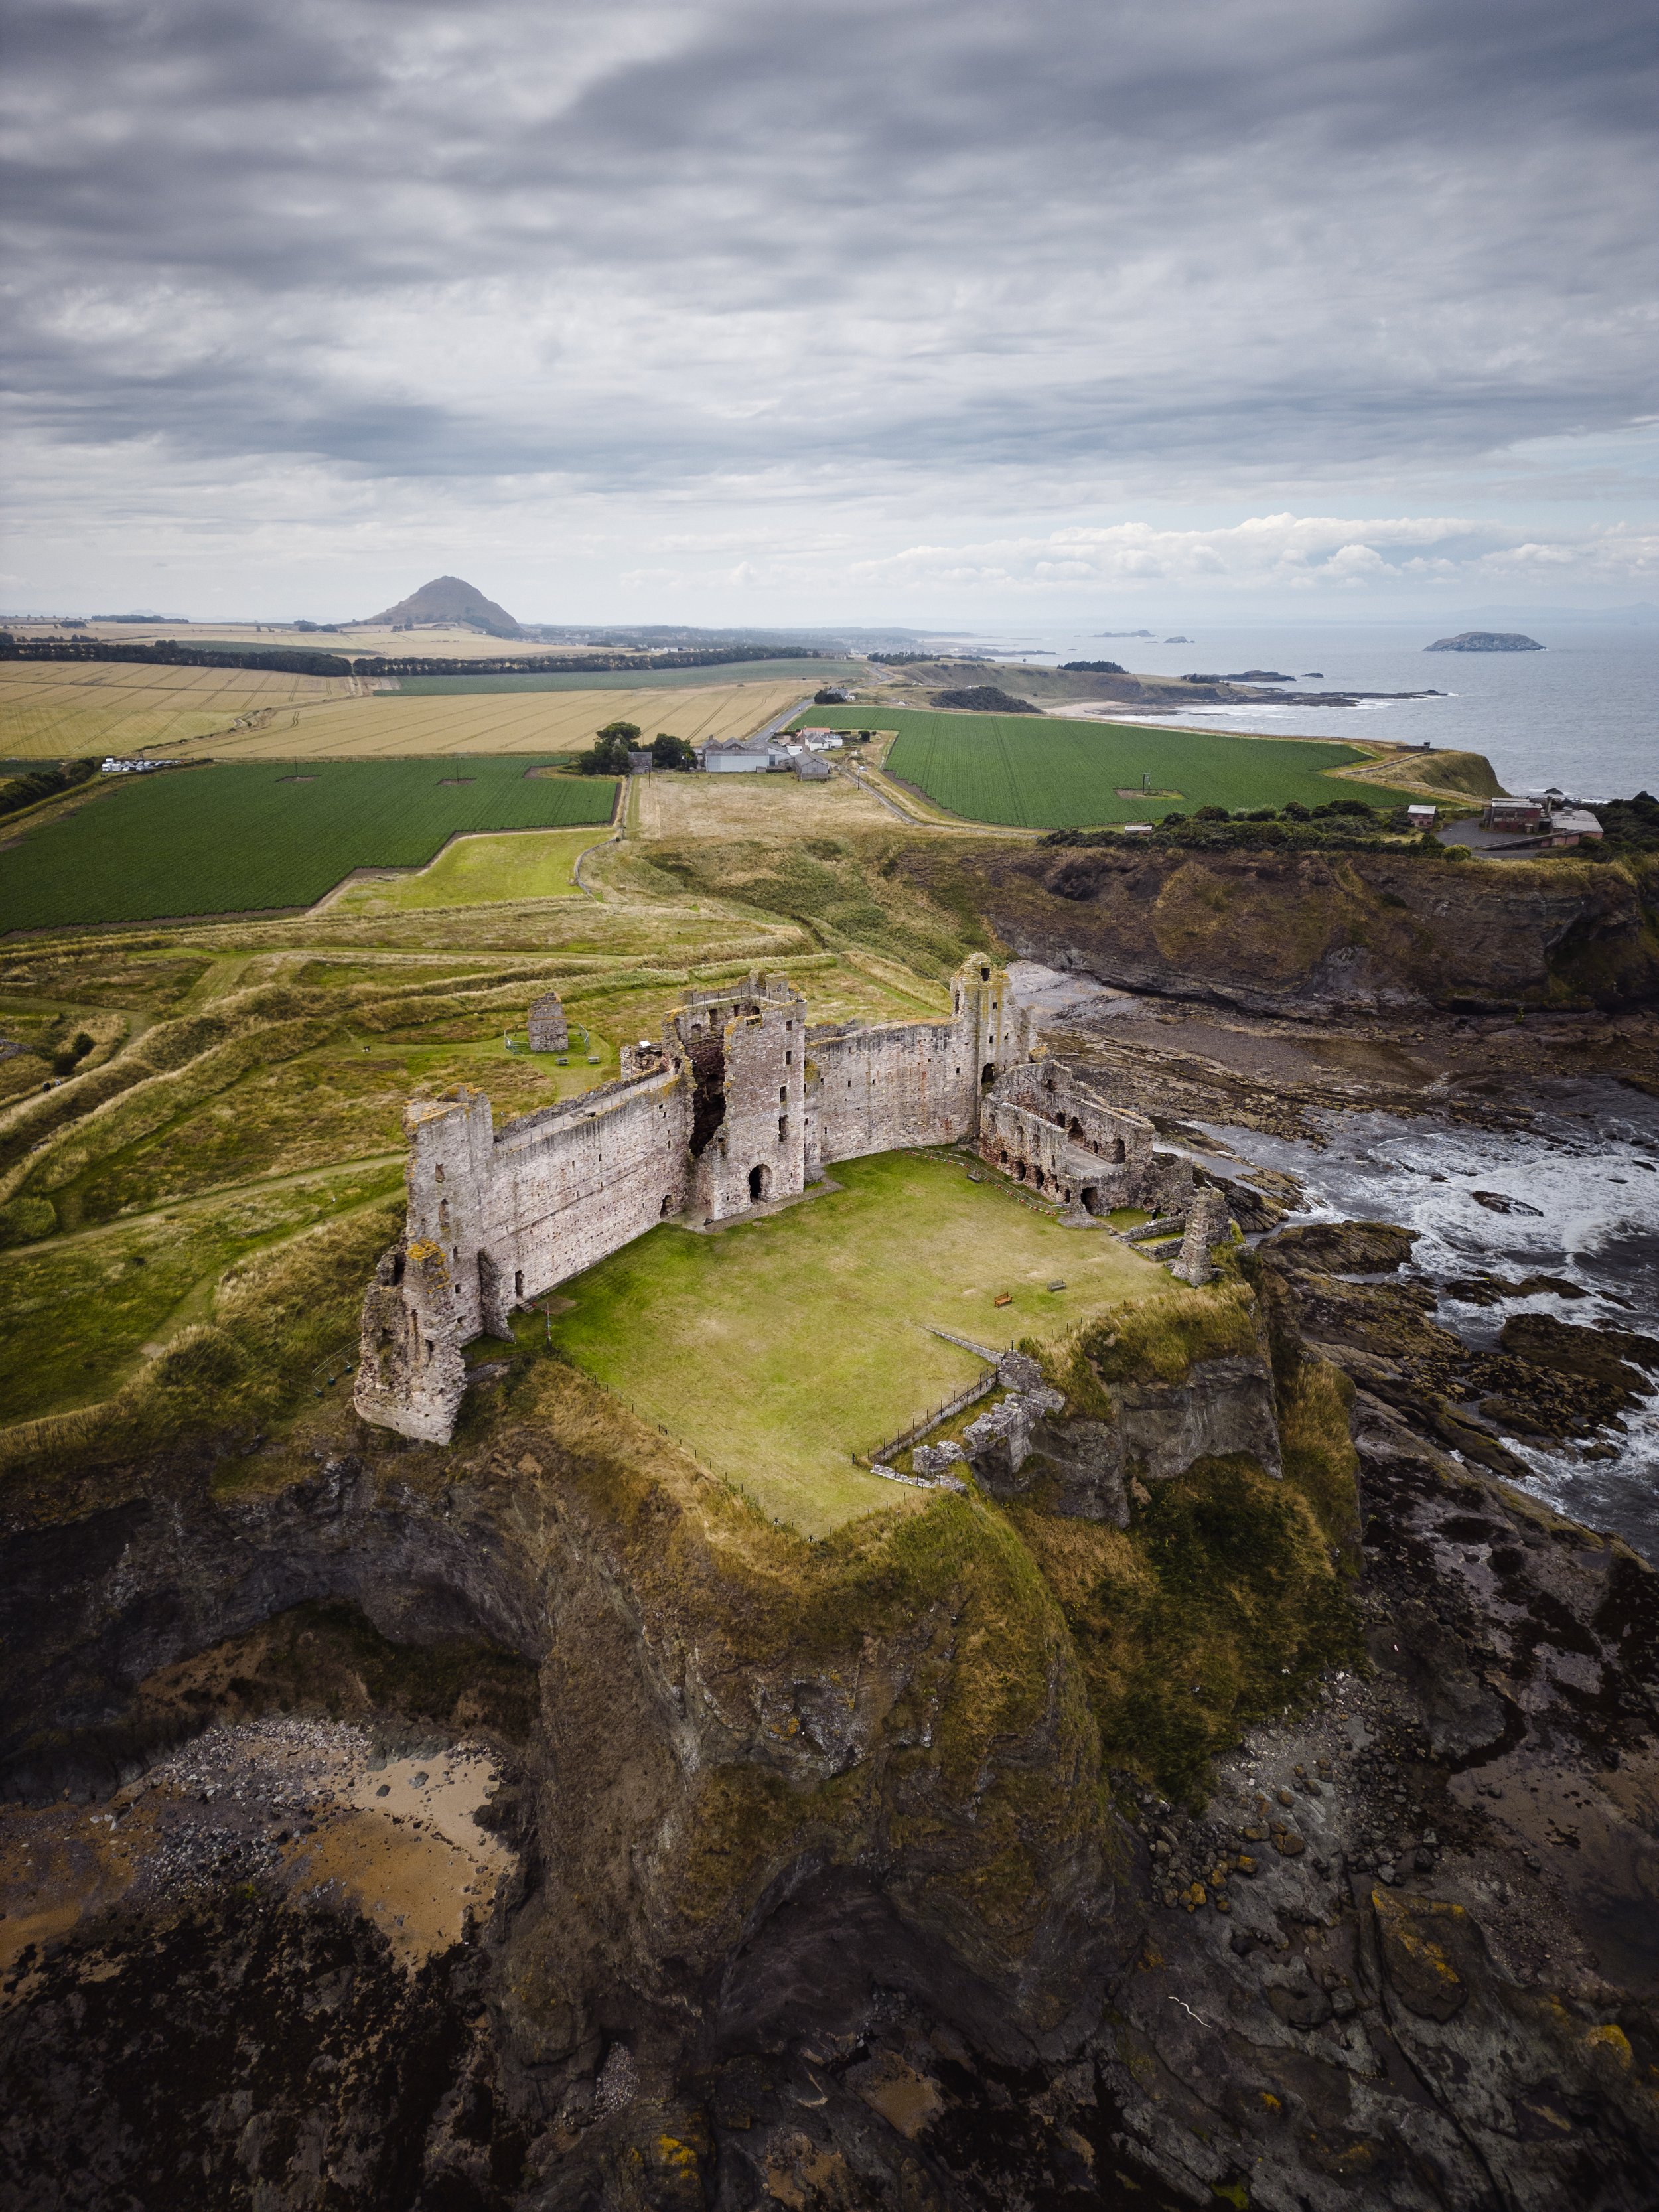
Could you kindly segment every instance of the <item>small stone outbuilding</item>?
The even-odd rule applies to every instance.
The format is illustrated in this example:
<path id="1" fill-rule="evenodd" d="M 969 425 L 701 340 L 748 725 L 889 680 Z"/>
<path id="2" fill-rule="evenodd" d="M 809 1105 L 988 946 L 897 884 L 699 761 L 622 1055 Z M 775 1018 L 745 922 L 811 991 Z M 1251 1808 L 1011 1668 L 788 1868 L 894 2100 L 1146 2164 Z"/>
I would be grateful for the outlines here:
<path id="1" fill-rule="evenodd" d="M 532 1001 L 529 1008 L 527 1020 L 529 1048 L 532 1052 L 565 1052 L 569 1048 L 567 1017 L 557 991 L 549 991 Z"/>

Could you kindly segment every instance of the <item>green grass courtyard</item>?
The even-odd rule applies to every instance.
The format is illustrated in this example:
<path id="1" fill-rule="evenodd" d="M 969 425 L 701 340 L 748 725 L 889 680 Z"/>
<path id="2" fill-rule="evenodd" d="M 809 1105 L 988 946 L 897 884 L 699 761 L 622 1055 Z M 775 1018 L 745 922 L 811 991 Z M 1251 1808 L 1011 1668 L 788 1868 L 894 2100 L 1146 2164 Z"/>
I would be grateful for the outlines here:
<path id="1" fill-rule="evenodd" d="M 855 1516 L 915 1497 L 852 1463 L 984 1371 L 975 1355 L 929 1333 L 939 1326 L 994 1348 L 1024 1336 L 1053 1337 L 1103 1304 L 1137 1301 L 1169 1286 L 1164 1270 L 1097 1231 L 1069 1230 L 1023 1206 L 994 1182 L 969 1182 L 963 1162 L 898 1152 L 834 1167 L 836 1190 L 708 1234 L 666 1224 L 560 1289 L 574 1305 L 552 1321 L 555 1347 L 745 1491 L 767 1513 L 817 1535 Z"/>

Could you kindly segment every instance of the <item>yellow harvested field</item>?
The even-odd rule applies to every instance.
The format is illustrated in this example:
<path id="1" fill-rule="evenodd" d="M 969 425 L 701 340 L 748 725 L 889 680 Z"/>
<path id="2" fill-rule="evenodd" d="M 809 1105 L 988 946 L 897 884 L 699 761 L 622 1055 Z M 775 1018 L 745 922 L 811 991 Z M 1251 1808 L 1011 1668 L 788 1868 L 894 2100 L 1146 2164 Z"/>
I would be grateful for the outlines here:
<path id="1" fill-rule="evenodd" d="M 398 694 L 362 696 L 288 716 L 199 747 L 217 758 L 367 758 L 473 754 L 504 755 L 580 750 L 589 744 L 599 727 L 617 719 L 637 724 L 646 740 L 664 731 L 694 743 L 749 733 L 801 699 L 802 684 L 774 682 L 688 689 L 540 691 L 412 696 Z"/>
<path id="2" fill-rule="evenodd" d="M 126 663 L 0 662 L 0 758 L 27 759 L 107 753 L 126 755 L 216 734 L 247 717 L 279 719 L 285 726 L 296 708 L 352 698 L 352 680 L 255 671 L 161 666 Z"/>
<path id="3" fill-rule="evenodd" d="M 788 773 L 704 775 L 655 775 L 635 781 L 629 791 L 635 807 L 629 826 L 640 837 L 795 838 L 842 829 L 878 829 L 893 822 L 876 798 L 839 775 L 827 783 L 802 783 Z"/>
<path id="4" fill-rule="evenodd" d="M 497 639 L 461 625 L 435 624 L 408 631 L 365 625 L 333 631 L 297 632 L 289 626 L 202 622 L 188 623 L 160 620 L 149 623 L 88 623 L 82 631 L 67 634 L 52 623 L 14 621 L 7 626 L 22 638 L 88 635 L 106 642 L 131 645 L 168 640 L 208 647 L 224 646 L 272 650 L 307 650 L 340 653 L 350 657 L 377 655 L 402 659 L 414 655 L 473 659 L 521 659 L 530 666 L 551 653 L 580 648 L 550 647 L 537 641 Z"/>

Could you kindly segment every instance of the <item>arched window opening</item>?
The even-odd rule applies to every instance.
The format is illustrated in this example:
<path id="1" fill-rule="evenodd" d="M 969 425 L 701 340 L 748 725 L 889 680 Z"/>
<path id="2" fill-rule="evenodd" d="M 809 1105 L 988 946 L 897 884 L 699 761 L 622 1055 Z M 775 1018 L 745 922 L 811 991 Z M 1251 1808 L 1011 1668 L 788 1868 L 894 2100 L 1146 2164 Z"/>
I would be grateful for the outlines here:
<path id="1" fill-rule="evenodd" d="M 981 1080 L 982 1087 L 988 1087 L 995 1079 L 995 1068 L 994 1063 L 986 1063 L 983 1068 Z"/>
<path id="2" fill-rule="evenodd" d="M 748 1179 L 750 1196 L 752 1203 L 764 1202 L 769 1194 L 771 1178 L 770 1169 L 763 1164 L 757 1164 L 750 1170 Z"/>
<path id="3" fill-rule="evenodd" d="M 524 1277 L 522 1270 L 515 1270 L 514 1280 L 515 1302 L 521 1302 L 524 1295 Z"/>
<path id="4" fill-rule="evenodd" d="M 659 1211 L 659 1218 L 667 1218 L 671 1212 L 672 1201 L 672 1194 L 667 1194 L 663 1196 Z"/>

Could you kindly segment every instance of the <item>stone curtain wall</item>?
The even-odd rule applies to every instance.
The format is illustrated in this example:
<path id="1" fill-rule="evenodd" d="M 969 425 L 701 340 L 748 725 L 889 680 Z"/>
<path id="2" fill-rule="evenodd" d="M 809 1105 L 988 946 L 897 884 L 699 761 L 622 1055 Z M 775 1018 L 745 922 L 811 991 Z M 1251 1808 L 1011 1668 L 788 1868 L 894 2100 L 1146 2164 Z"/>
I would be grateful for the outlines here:
<path id="1" fill-rule="evenodd" d="M 955 1023 L 814 1030 L 810 1052 L 817 1076 L 807 1102 L 817 1161 L 821 1165 L 890 1150 L 954 1140 L 972 1132 L 977 1091 L 975 1041 Z"/>
<path id="2" fill-rule="evenodd" d="M 809 1045 L 815 1076 L 806 1103 L 818 1165 L 890 1150 L 957 1141 L 974 1133 L 986 1084 L 1025 1060 L 1030 1050 L 1028 1019 L 1014 1006 L 1005 974 L 980 961 L 969 961 L 952 981 L 952 1017 L 950 1022 L 815 1027 Z"/>
<path id="3" fill-rule="evenodd" d="M 482 1333 L 508 1334 L 512 1310 L 683 1211 L 714 1222 L 802 1191 L 833 1160 L 972 1137 L 988 1085 L 1026 1059 L 1029 1031 L 1000 970 L 970 961 L 955 978 L 950 1021 L 807 1030 L 804 999 L 783 975 L 753 976 L 737 992 L 698 994 L 668 1018 L 660 1051 L 630 1048 L 623 1079 L 494 1130 L 489 1099 L 464 1085 L 444 1100 L 410 1106 L 409 1212 L 404 1243 L 385 1256 L 366 1299 L 357 1406 L 366 1419 L 429 1441 L 448 1440 L 465 1382 L 459 1347 Z"/>
<path id="4" fill-rule="evenodd" d="M 513 1307 L 588 1267 L 686 1206 L 689 1191 L 689 1094 L 675 1067 L 607 1086 L 538 1114 L 508 1121 L 498 1133 L 489 1170 L 483 1243 L 500 1270 L 504 1317 Z"/>

